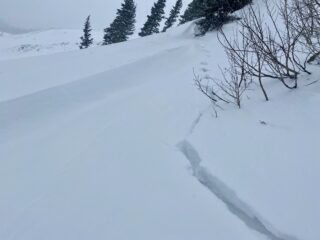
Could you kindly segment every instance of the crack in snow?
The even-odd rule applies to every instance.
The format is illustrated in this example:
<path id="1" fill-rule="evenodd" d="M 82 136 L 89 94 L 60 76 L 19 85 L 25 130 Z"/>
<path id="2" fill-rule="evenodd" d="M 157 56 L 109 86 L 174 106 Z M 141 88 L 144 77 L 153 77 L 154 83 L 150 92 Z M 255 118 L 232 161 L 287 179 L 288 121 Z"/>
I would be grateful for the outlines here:
<path id="1" fill-rule="evenodd" d="M 190 128 L 189 129 L 188 134 L 187 132 L 186 138 L 192 135 L 199 124 L 201 120 L 205 113 L 209 110 L 211 106 L 209 106 L 203 110 L 199 113 L 197 117 L 193 122 Z"/>
<path id="2" fill-rule="evenodd" d="M 230 212 L 240 219 L 245 225 L 251 229 L 256 231 L 264 235 L 271 240 L 298 240 L 297 238 L 280 232 L 273 227 L 266 223 L 266 221 L 255 211 L 250 206 L 240 199 L 234 191 L 219 179 L 210 173 L 206 168 L 201 166 L 202 159 L 201 159 L 197 150 L 186 140 L 184 140 L 176 145 L 180 151 L 187 158 L 191 165 L 194 177 L 211 192 L 226 205 Z"/>

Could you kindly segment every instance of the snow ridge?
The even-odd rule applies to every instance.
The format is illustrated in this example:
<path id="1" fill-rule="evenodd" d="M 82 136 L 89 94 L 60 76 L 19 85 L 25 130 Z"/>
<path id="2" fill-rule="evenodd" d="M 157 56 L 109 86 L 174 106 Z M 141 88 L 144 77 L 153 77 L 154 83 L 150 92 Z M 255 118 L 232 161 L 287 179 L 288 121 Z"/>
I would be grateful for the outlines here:
<path id="1" fill-rule="evenodd" d="M 177 144 L 178 148 L 181 152 L 187 159 L 190 162 L 194 177 L 211 192 L 226 205 L 230 212 L 239 218 L 245 225 L 251 229 L 256 231 L 264 235 L 271 240 L 298 240 L 297 238 L 280 232 L 273 227 L 266 223 L 260 215 L 247 204 L 240 199 L 234 191 L 219 179 L 210 173 L 206 168 L 201 166 L 202 159 L 197 151 L 187 140 L 184 140 Z"/>

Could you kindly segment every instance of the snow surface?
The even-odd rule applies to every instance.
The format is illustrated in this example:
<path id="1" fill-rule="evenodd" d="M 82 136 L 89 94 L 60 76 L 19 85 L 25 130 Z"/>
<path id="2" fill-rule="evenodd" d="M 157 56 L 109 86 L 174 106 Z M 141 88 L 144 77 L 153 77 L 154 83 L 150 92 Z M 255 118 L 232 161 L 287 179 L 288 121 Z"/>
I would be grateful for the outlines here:
<path id="1" fill-rule="evenodd" d="M 23 34 L 16 34 L 0 33 L 0 60 L 15 59 L 25 57 L 29 57 L 43 55 L 47 55 L 62 52 L 71 51 L 79 49 L 80 38 L 83 34 L 82 30 L 59 29 L 59 30 L 36 31 Z M 94 45 L 100 44 L 103 39 L 103 32 L 93 31 L 92 36 L 94 39 Z"/>
<path id="2" fill-rule="evenodd" d="M 320 181 L 319 145 L 320 121 L 320 92 L 319 73 L 303 77 L 298 90 L 290 92 L 271 80 L 266 86 L 271 98 L 270 103 L 265 103 L 257 87 L 253 86 L 245 98 L 243 109 L 239 110 L 232 106 L 223 106 L 218 118 L 214 117 L 210 102 L 198 92 L 193 83 L 193 69 L 197 74 L 218 76 L 219 66 L 226 65 L 226 57 L 213 32 L 202 38 L 193 38 L 193 23 L 171 30 L 167 33 L 104 47 L 100 46 L 81 51 L 71 47 L 66 49 L 48 49 L 39 56 L 34 52 L 29 56 L 13 53 L 2 58 L 0 65 L 0 240 L 87 239 L 138 240 L 151 239 L 194 240 L 198 239 L 241 240 L 319 240 L 320 194 L 317 185 Z M 2 37 L 14 46 L 24 42 L 33 43 L 33 34 L 19 36 L 15 42 L 10 34 Z M 38 33 L 42 40 L 46 34 L 60 35 L 62 31 Z M 76 37 L 78 33 L 66 31 L 66 35 Z M 55 42 L 40 40 L 48 45 Z M 1 53 L 7 49 L 2 46 Z M 320 72 L 315 65 L 314 70 Z"/>

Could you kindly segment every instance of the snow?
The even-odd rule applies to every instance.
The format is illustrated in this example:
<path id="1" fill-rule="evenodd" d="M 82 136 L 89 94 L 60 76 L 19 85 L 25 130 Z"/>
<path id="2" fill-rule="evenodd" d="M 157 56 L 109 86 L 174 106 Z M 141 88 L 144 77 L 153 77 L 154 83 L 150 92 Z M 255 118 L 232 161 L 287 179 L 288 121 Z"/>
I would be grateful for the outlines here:
<path id="1" fill-rule="evenodd" d="M 46 47 L 69 38 L 75 44 L 79 31 L 55 30 L 15 36 L 3 35 L 0 53 L 11 52 L 2 56 L 0 67 L 0 240 L 84 239 L 141 240 L 147 239 L 190 240 L 201 239 L 238 240 L 319 240 L 320 234 L 317 221 L 320 217 L 320 195 L 316 185 L 320 182 L 319 161 L 320 82 L 313 83 L 320 75 L 318 67 L 313 66 L 315 74 L 301 78 L 299 90 L 289 91 L 272 81 L 265 84 L 272 100 L 266 104 L 256 85 L 248 92 L 241 110 L 225 105 L 215 118 L 210 103 L 193 85 L 193 71 L 203 76 L 210 74 L 218 77 L 219 67 L 226 64 L 226 58 L 214 33 L 202 38 L 193 38 L 193 22 L 161 34 L 108 46 L 97 46 L 81 51 L 73 44 L 64 47 Z M 19 53 L 11 49 L 22 44 L 41 44 L 40 52 Z"/>
<path id="2" fill-rule="evenodd" d="M 16 35 L 4 33 L 0 36 L 0 60 L 16 59 L 25 57 L 29 57 L 43 55 L 48 55 L 61 52 L 72 51 L 79 49 L 80 38 L 83 34 L 82 30 L 58 29 L 60 30 L 56 30 L 36 31 L 23 34 L 16 34 Z M 92 36 L 94 39 L 94 44 L 96 45 L 101 43 L 103 38 L 103 31 L 93 31 Z"/>
<path id="3" fill-rule="evenodd" d="M 240 111 L 223 112 L 221 118 L 216 119 L 212 125 L 212 116 L 205 115 L 202 119 L 190 140 L 201 156 L 206 160 L 203 164 L 219 178 L 223 179 L 228 185 L 237 190 L 238 195 L 255 209 L 259 209 L 259 213 L 273 225 L 299 239 L 318 239 L 320 235 L 317 222 L 320 212 L 319 200 L 320 196 L 316 186 L 320 179 L 319 172 L 320 165 L 318 160 L 320 155 L 319 147 L 319 128 L 320 112 L 318 106 L 320 100 L 319 85 L 303 86 L 296 92 L 282 92 L 273 97 L 270 103 L 247 103 L 247 107 Z M 259 121 L 263 121 L 267 124 L 263 126 Z M 210 136 L 213 132 L 215 137 Z"/>

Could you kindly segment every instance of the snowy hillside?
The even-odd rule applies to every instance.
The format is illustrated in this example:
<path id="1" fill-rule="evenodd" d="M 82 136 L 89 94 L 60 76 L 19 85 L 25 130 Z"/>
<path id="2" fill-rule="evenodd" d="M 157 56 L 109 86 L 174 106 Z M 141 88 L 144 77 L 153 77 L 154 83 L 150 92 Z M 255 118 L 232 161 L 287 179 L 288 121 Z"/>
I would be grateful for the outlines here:
<path id="1" fill-rule="evenodd" d="M 79 44 L 81 35 L 83 34 L 81 30 L 48 30 L 46 31 L 38 31 L 27 33 L 14 35 L 12 34 L 2 33 L 0 36 L 0 60 L 11 59 L 51 54 L 62 52 L 70 51 L 79 49 Z M 103 36 L 103 32 L 96 31 L 92 33 L 95 40 L 94 44 L 98 45 L 98 44 L 102 42 Z"/>
<path id="2" fill-rule="evenodd" d="M 265 103 L 256 85 L 246 93 L 244 107 L 240 110 L 232 106 L 224 106 L 216 119 L 210 103 L 194 86 L 193 71 L 203 76 L 218 76 L 219 66 L 227 66 L 226 56 L 214 33 L 201 38 L 193 38 L 193 24 L 189 23 L 162 34 L 107 46 L 97 46 L 80 51 L 75 43 L 78 38 L 74 31 L 58 30 L 17 36 L 3 36 L 1 45 L 0 82 L 0 240 L 38 240 L 49 239 L 88 240 L 146 240 L 196 240 L 200 239 L 239 240 L 319 240 L 320 194 L 316 184 L 320 181 L 320 139 L 320 82 L 315 82 L 320 76 L 320 69 L 314 66 L 316 74 L 305 76 L 298 90 L 290 91 L 273 82 L 266 83 L 272 101 Z M 39 47 L 39 51 L 15 51 L 20 44 Z M 65 48 L 54 44 L 63 42 L 66 36 L 71 39 Z"/>

